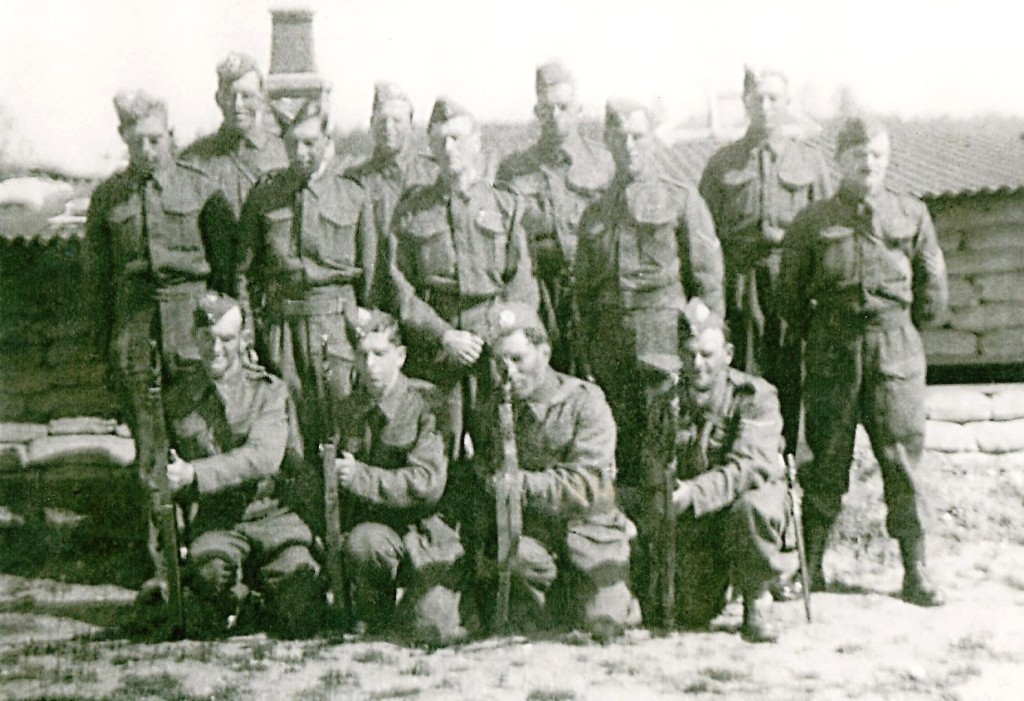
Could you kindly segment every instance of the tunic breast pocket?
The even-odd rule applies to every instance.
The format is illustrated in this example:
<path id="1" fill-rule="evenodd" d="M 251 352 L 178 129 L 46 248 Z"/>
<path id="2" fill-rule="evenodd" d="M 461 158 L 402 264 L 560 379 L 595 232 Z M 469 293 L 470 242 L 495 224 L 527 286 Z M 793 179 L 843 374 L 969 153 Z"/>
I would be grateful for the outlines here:
<path id="1" fill-rule="evenodd" d="M 722 184 L 724 200 L 722 227 L 725 233 L 745 229 L 755 224 L 760 215 L 760 207 L 757 174 L 753 168 L 748 167 L 740 170 L 726 171 L 722 177 Z"/>
<path id="2" fill-rule="evenodd" d="M 402 238 L 402 246 L 408 249 L 418 269 L 418 274 L 421 279 L 431 276 L 438 276 L 449 277 L 454 275 L 454 250 L 452 246 L 450 230 L 443 223 L 436 223 L 432 226 L 423 228 L 417 227 L 406 232 Z"/>
<path id="3" fill-rule="evenodd" d="M 833 226 L 825 229 L 819 234 L 819 244 L 821 248 L 821 261 L 822 269 L 828 283 L 840 286 L 857 283 L 857 253 L 855 232 L 853 228 L 842 226 Z"/>
<path id="4" fill-rule="evenodd" d="M 316 239 L 322 259 L 331 263 L 350 266 L 354 264 L 356 253 L 356 235 L 359 213 L 353 209 L 324 209 L 319 213 L 318 222 L 320 235 Z"/>
<path id="5" fill-rule="evenodd" d="M 637 224 L 637 242 L 639 253 L 639 260 L 642 267 L 658 270 L 668 266 L 678 257 L 677 242 L 675 232 L 676 219 L 673 213 L 666 213 L 659 216 L 646 217 Z"/>
<path id="6" fill-rule="evenodd" d="M 497 212 L 489 211 L 481 211 L 475 219 L 475 227 L 481 238 L 488 269 L 496 272 L 499 279 L 506 268 L 509 238 L 503 218 Z"/>
<path id="7" fill-rule="evenodd" d="M 912 272 L 910 260 L 913 254 L 914 240 L 917 230 L 914 221 L 909 219 L 897 219 L 883 228 L 884 235 L 885 279 L 902 281 L 911 279 Z"/>
<path id="8" fill-rule="evenodd" d="M 171 250 L 179 251 L 200 252 L 204 249 L 199 230 L 199 216 L 201 207 L 198 201 L 190 199 L 165 201 L 162 208 L 163 214 L 163 222 L 166 245 Z"/>
<path id="9" fill-rule="evenodd" d="M 784 227 L 789 225 L 797 213 L 807 206 L 811 200 L 811 195 L 814 178 L 814 173 L 802 170 L 781 170 L 778 176 L 778 191 L 780 195 L 778 199 L 775 212 L 773 212 L 775 225 Z"/>

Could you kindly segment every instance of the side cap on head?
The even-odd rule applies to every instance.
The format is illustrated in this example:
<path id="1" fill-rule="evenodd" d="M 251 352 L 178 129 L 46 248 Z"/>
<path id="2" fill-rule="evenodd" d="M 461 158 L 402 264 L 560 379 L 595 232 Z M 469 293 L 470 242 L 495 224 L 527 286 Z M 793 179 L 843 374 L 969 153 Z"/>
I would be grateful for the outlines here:
<path id="1" fill-rule="evenodd" d="M 788 76 L 782 71 L 774 67 L 768 66 L 753 66 L 748 64 L 744 66 L 744 72 L 743 91 L 744 95 L 749 94 L 758 89 L 762 82 L 771 77 L 776 77 L 781 79 L 785 83 L 788 89 Z"/>
<path id="2" fill-rule="evenodd" d="M 446 96 L 442 96 L 437 99 L 434 104 L 428 122 L 428 130 L 438 124 L 443 124 L 457 117 L 464 116 L 472 119 L 472 115 L 465 107 Z"/>
<path id="3" fill-rule="evenodd" d="M 611 98 L 606 102 L 605 117 L 605 126 L 616 128 L 624 126 L 634 114 L 639 112 L 644 114 L 653 129 L 656 125 L 656 121 L 652 112 L 648 107 L 639 101 L 626 98 Z"/>
<path id="4" fill-rule="evenodd" d="M 409 105 L 411 114 L 412 110 L 412 102 L 406 93 L 400 86 L 395 83 L 386 81 L 382 81 L 375 84 L 372 109 L 373 113 L 377 113 L 380 108 L 389 101 L 402 101 Z"/>
<path id="5" fill-rule="evenodd" d="M 118 117 L 120 128 L 132 127 L 135 123 L 148 116 L 158 114 L 166 120 L 168 115 L 166 104 L 163 100 L 152 95 L 142 90 L 125 90 L 117 93 L 113 100 L 114 107 Z"/>
<path id="6" fill-rule="evenodd" d="M 194 324 L 196 328 L 208 328 L 213 326 L 232 310 L 236 309 L 241 317 L 241 306 L 239 302 L 230 296 L 213 291 L 208 291 L 201 296 L 197 302 L 194 312 Z"/>
<path id="7" fill-rule="evenodd" d="M 526 304 L 518 302 L 503 302 L 495 305 L 491 310 L 489 320 L 490 342 L 494 343 L 522 329 L 532 340 L 542 340 L 548 342 L 547 332 L 536 310 Z"/>
<path id="8" fill-rule="evenodd" d="M 836 137 L 836 156 L 840 155 L 849 148 L 862 145 L 867 143 L 880 134 L 888 133 L 888 129 L 882 121 L 872 116 L 858 115 L 846 119 L 842 125 Z"/>
<path id="9" fill-rule="evenodd" d="M 558 60 L 545 63 L 537 67 L 535 77 L 535 90 L 538 95 L 555 85 L 564 84 L 575 85 L 575 79 L 571 72 Z"/>
<path id="10" fill-rule="evenodd" d="M 262 86 L 263 76 L 254 57 L 240 52 L 230 52 L 216 67 L 219 88 L 224 88 L 250 72 L 255 72 Z"/>
<path id="11" fill-rule="evenodd" d="M 303 98 L 283 98 L 274 101 L 271 106 L 275 118 L 283 134 L 293 127 L 308 119 L 319 118 L 326 121 L 329 115 L 327 107 L 322 96 Z"/>
<path id="12" fill-rule="evenodd" d="M 691 297 L 679 312 L 677 323 L 677 332 L 680 343 L 699 336 L 705 331 L 715 329 L 725 332 L 725 326 L 724 319 L 718 314 L 713 311 L 698 297 Z"/>

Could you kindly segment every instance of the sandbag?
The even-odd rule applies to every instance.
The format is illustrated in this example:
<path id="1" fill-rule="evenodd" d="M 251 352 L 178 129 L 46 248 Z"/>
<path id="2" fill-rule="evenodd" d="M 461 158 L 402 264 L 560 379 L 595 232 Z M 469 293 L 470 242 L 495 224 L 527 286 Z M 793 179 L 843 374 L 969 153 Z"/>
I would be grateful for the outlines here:
<path id="1" fill-rule="evenodd" d="M 1024 385 L 1012 385 L 998 391 L 992 396 L 992 419 L 996 421 L 1006 421 L 1024 418 Z"/>
<path id="2" fill-rule="evenodd" d="M 926 398 L 926 406 L 927 416 L 929 420 L 961 424 L 978 421 L 989 421 L 992 417 L 991 399 L 989 395 L 977 389 L 966 386 L 941 385 L 928 387 Z"/>
<path id="3" fill-rule="evenodd" d="M 132 464 L 136 457 L 134 441 L 111 435 L 67 435 L 65 436 L 49 436 L 32 441 L 28 447 L 27 464 L 32 467 L 58 462 L 103 462 L 122 467 Z"/>
<path id="4" fill-rule="evenodd" d="M 974 431 L 978 448 L 981 452 L 998 454 L 1024 451 L 1024 418 L 1010 421 L 991 421 L 980 423 L 972 427 Z"/>
<path id="5" fill-rule="evenodd" d="M 49 432 L 47 425 L 43 424 L 29 423 L 3 422 L 0 425 L 0 442 L 5 443 L 28 443 L 36 439 L 47 436 Z"/>
<path id="6" fill-rule="evenodd" d="M 117 428 L 117 423 L 114 419 L 86 416 L 77 416 L 75 417 L 67 417 L 51 420 L 48 425 L 49 435 L 68 435 L 81 434 L 104 435 L 114 434 Z"/>
<path id="7" fill-rule="evenodd" d="M 978 448 L 974 433 L 971 429 L 961 424 L 947 421 L 938 421 L 928 420 L 925 437 L 925 449 L 948 453 L 975 452 Z"/>

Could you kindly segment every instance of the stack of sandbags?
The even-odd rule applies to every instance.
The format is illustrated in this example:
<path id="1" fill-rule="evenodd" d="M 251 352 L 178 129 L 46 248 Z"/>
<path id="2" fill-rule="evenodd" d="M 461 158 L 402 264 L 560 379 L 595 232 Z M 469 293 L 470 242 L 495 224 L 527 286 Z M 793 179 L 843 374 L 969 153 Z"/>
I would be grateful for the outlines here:
<path id="1" fill-rule="evenodd" d="M 972 453 L 992 455 L 1019 454 L 1024 457 L 1024 384 L 991 384 L 987 385 L 943 385 L 929 387 L 926 402 L 928 421 L 926 437 L 926 449 L 943 453 Z"/>

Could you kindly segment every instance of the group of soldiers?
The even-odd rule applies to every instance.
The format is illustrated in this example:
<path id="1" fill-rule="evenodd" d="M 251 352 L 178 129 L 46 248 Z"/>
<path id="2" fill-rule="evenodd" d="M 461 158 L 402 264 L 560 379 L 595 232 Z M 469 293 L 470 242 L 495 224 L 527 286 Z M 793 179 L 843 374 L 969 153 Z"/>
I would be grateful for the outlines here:
<path id="1" fill-rule="evenodd" d="M 790 129 L 787 77 L 775 70 L 747 71 L 742 95 L 751 121 L 747 134 L 712 157 L 698 190 L 677 179 L 655 134 L 655 116 L 642 103 L 614 98 L 606 104 L 603 146 L 582 137 L 575 80 L 560 62 L 536 69 L 537 143 L 489 169 L 475 118 L 451 98 L 438 98 L 427 122 L 429 155 L 416 146 L 411 101 L 394 83 L 376 86 L 370 123 L 375 150 L 365 163 L 336 152 L 325 104 L 320 98 L 270 104 L 255 60 L 233 53 L 217 67 L 220 131 L 175 154 L 165 103 L 142 92 L 120 93 L 114 101 L 130 165 L 96 188 L 85 233 L 99 350 L 108 357 L 139 447 L 140 479 L 147 490 L 173 492 L 177 547 L 165 529 L 149 529 L 155 573 L 139 593 L 140 608 L 172 598 L 180 559 L 190 631 L 217 634 L 254 623 L 286 638 L 312 634 L 328 622 L 356 633 L 399 633 L 441 645 L 487 630 L 580 629 L 603 641 L 633 626 L 705 628 L 725 607 L 730 590 L 743 601 L 742 637 L 757 642 L 777 639 L 768 608 L 787 566 L 793 526 L 782 455 L 795 452 L 802 422 L 814 458 L 799 467 L 811 589 L 827 587 L 821 562 L 848 483 L 856 424 L 863 422 L 882 468 L 890 534 L 899 540 L 905 568 L 903 599 L 926 607 L 942 601 L 925 568 L 919 467 L 923 448 L 925 362 L 916 327 L 944 313 L 945 265 L 923 203 L 885 188 L 890 143 L 884 125 L 869 117 L 850 118 L 840 129 L 835 154 L 842 180 L 834 192 L 825 156 Z M 153 389 L 157 389 L 167 440 L 153 440 Z"/>

